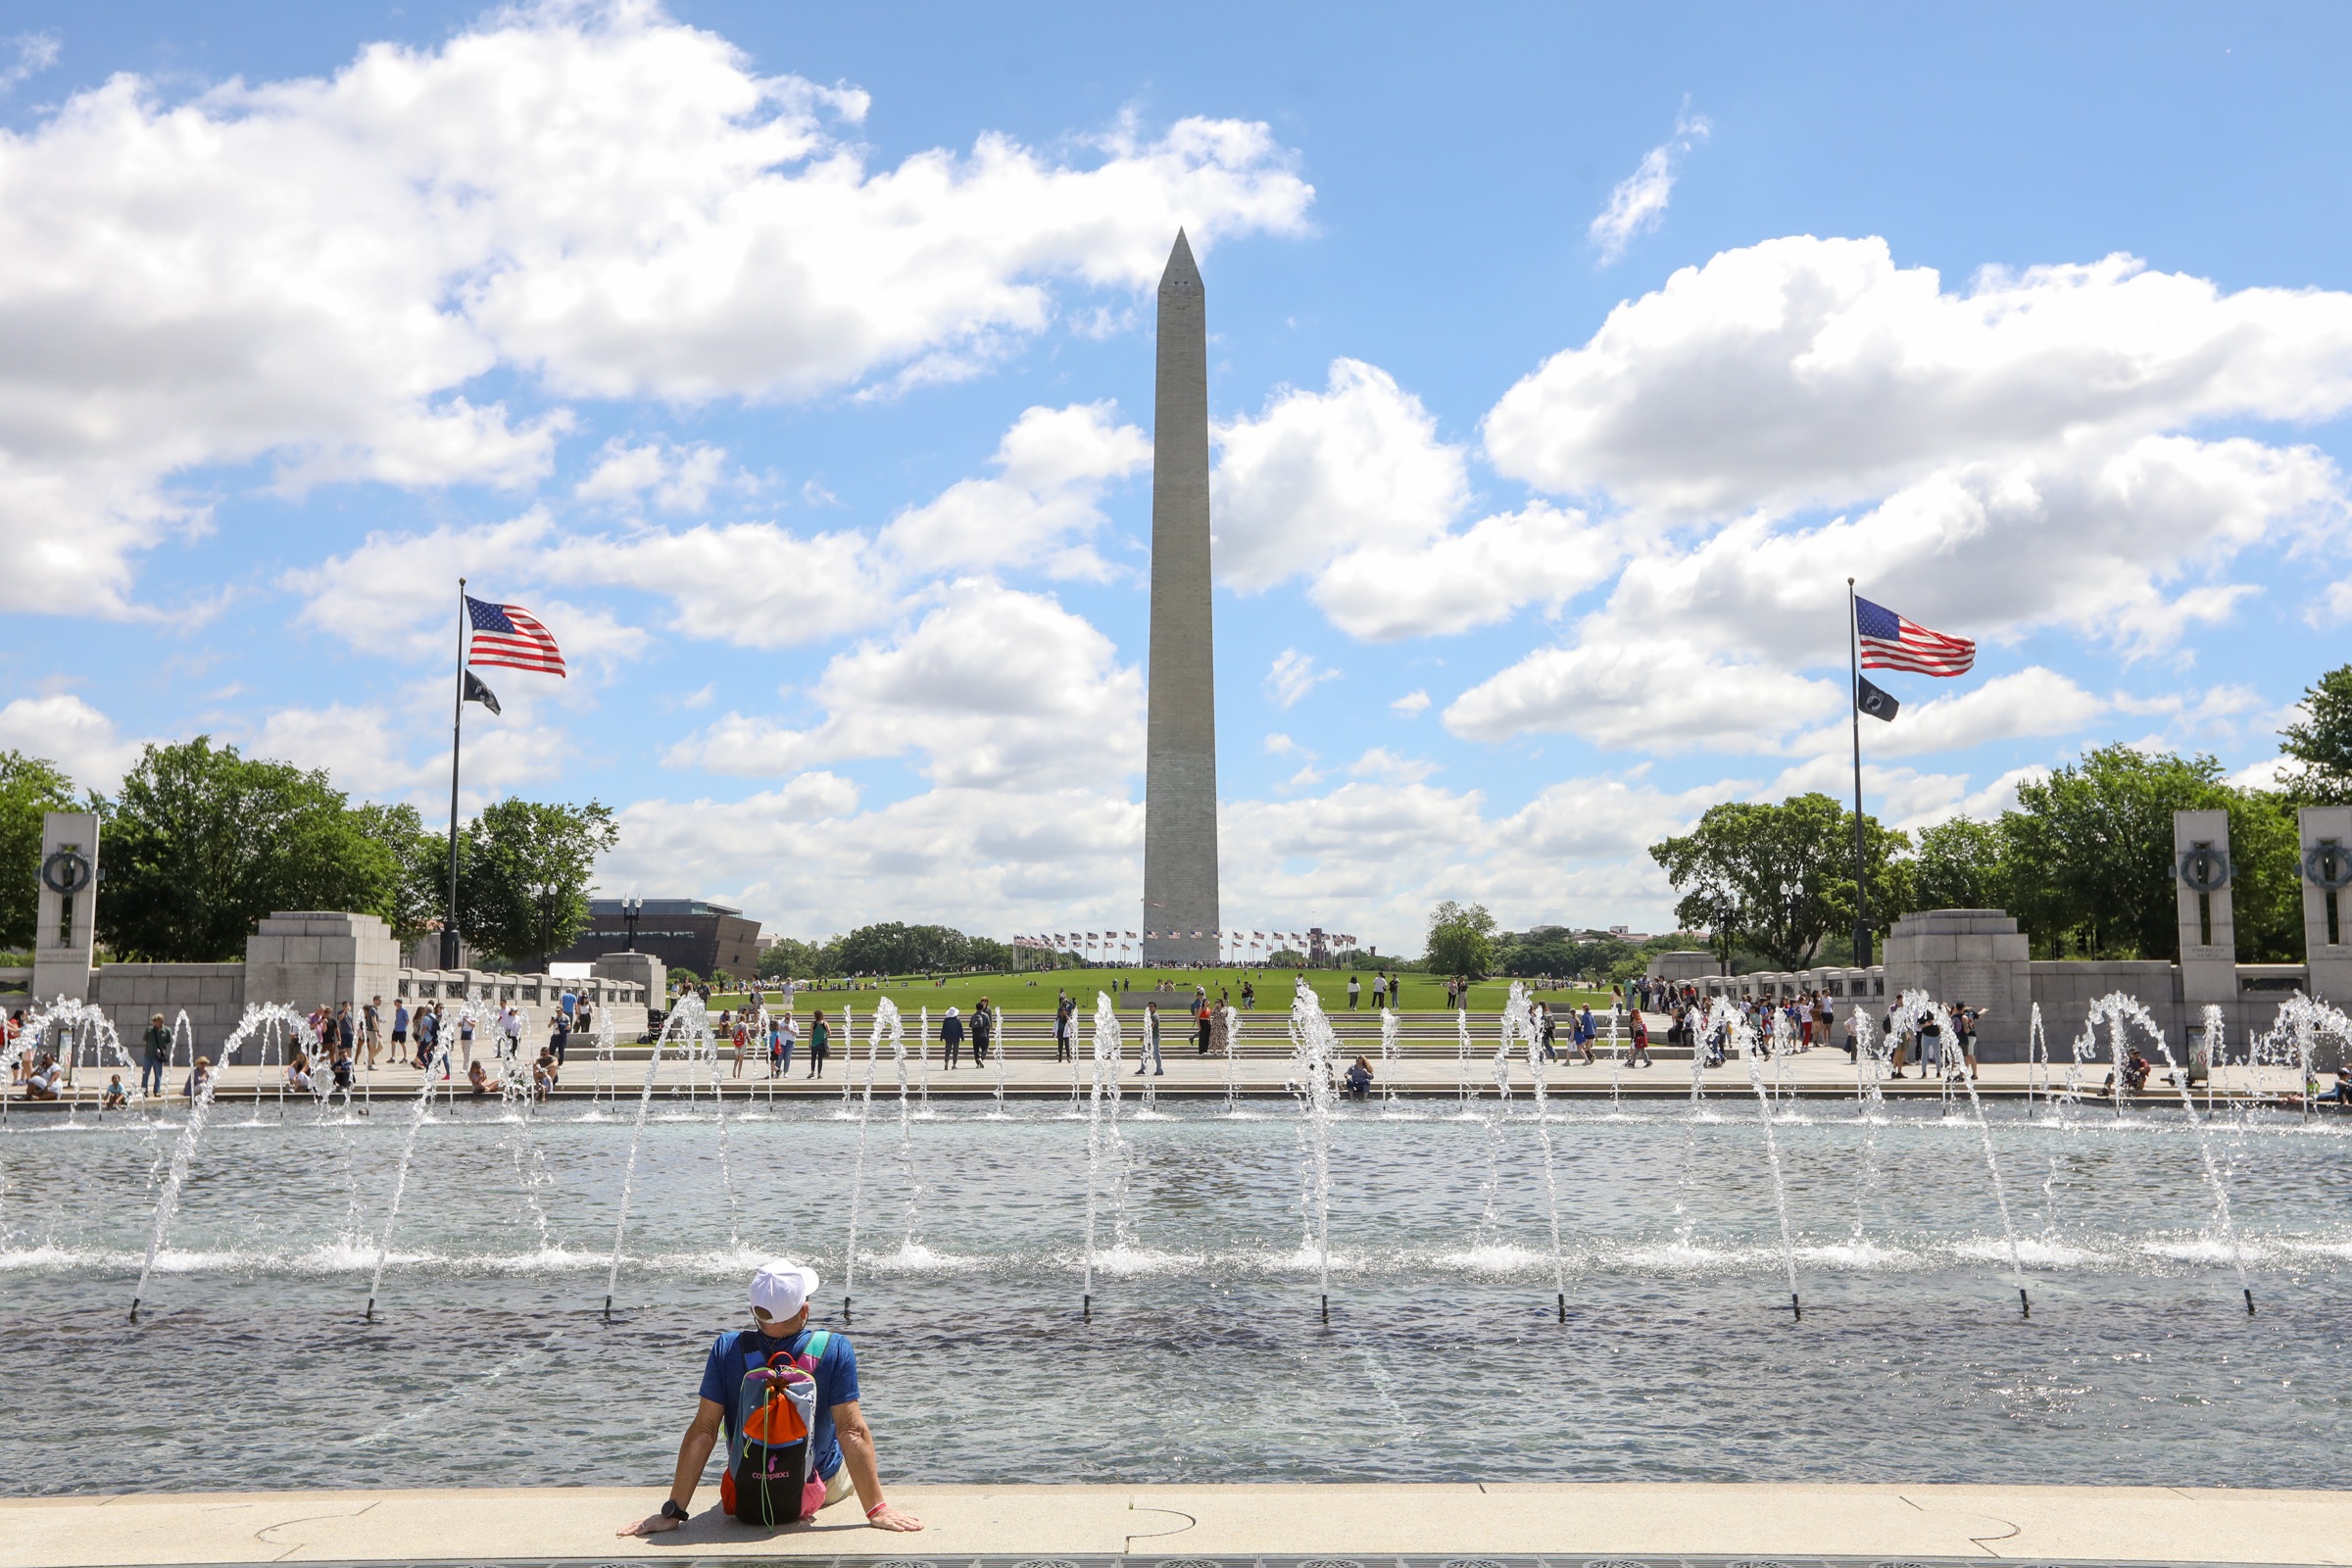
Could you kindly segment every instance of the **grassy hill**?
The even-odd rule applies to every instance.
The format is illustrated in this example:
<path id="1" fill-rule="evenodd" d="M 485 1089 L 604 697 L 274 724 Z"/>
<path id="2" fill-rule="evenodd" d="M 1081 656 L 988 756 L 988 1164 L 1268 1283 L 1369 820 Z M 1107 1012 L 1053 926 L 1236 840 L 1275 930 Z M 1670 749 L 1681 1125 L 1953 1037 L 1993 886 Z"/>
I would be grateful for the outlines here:
<path id="1" fill-rule="evenodd" d="M 935 1018 L 952 1004 L 967 1015 L 984 995 L 998 1008 L 1016 1013 L 1053 1011 L 1057 988 L 1077 999 L 1082 1012 L 1092 1014 L 1099 992 L 1122 983 L 1144 992 L 1157 981 L 1188 994 L 1195 984 L 1207 986 L 1212 1000 L 1225 991 L 1239 1007 L 1241 984 L 1246 977 L 1255 986 L 1257 1012 L 1288 1010 L 1297 971 L 1235 968 L 1160 972 L 1131 968 L 1074 969 L 993 976 L 948 976 L 943 984 L 917 977 L 882 982 L 858 982 L 860 989 L 801 990 L 795 1004 L 800 1012 L 818 1006 L 833 1014 L 845 1002 L 862 1015 L 879 996 L 887 996 L 906 1014 L 928 1006 Z M 1402 1009 L 1409 1011 L 1443 1010 L 1446 1002 L 1441 978 L 1409 973 L 1404 978 Z M 1327 1011 L 1345 1012 L 1348 971 L 1309 971 L 1307 977 Z M 1499 1010 L 1508 992 L 1508 979 L 1475 983 L 1469 1004 L 1474 1011 Z M 1605 1004 L 1606 992 L 1554 990 L 1536 993 L 1553 1004 Z M 1359 1011 L 1371 1009 L 1371 971 L 1363 970 Z M 741 1005 L 742 993 L 713 994 L 713 1008 Z"/>

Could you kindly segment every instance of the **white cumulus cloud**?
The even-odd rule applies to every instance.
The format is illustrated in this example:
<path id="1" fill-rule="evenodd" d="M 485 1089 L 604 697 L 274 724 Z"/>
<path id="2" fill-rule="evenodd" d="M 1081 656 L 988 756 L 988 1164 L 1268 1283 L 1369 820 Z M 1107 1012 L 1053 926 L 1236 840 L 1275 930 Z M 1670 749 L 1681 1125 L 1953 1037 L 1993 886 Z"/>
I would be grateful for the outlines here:
<path id="1" fill-rule="evenodd" d="M 1596 642 L 1540 650 L 1466 691 L 1444 710 L 1446 728 L 1467 739 L 1497 742 L 1525 732 L 1562 732 L 1605 749 L 1632 748 L 1663 753 L 1695 749 L 1745 752 L 1778 751 L 1792 731 L 1840 709 L 1843 685 L 1802 676 L 1762 662 L 1727 662 L 1686 641 L 1651 639 Z"/>
<path id="2" fill-rule="evenodd" d="M 831 660 L 809 694 L 826 710 L 821 722 L 798 727 L 774 718 L 730 712 L 670 750 L 671 764 L 752 776 L 785 776 L 820 762 L 919 754 L 921 773 L 939 785 L 961 788 L 1037 786 L 1075 776 L 1118 785 L 1140 768 L 1143 755 L 1143 691 L 1140 671 L 1118 663 L 1114 647 L 1096 627 L 1047 597 L 1011 590 L 988 579 L 964 579 L 946 588 L 942 601 L 902 636 L 863 642 Z"/>
<path id="3" fill-rule="evenodd" d="M 1465 450 L 1439 438 L 1435 418 L 1385 371 L 1360 361 L 1335 360 L 1324 392 L 1285 388 L 1255 417 L 1244 416 L 1216 429 L 1221 461 L 1211 478 L 1217 571 L 1220 579 L 1248 593 L 1304 576 L 1310 597 L 1338 628 L 1363 640 L 1382 640 L 1453 633 L 1500 620 L 1530 602 L 1555 606 L 1606 579 L 1621 557 L 1615 542 L 1582 514 L 1541 503 L 1459 526 L 1471 501 Z"/>
<path id="4" fill-rule="evenodd" d="M 1945 293 L 1934 269 L 1896 267 L 1885 240 L 1792 236 L 1735 250 L 1675 273 L 1661 289 L 1617 306 L 1586 345 L 1556 354 L 1506 393 L 1485 419 L 1486 448 L 1500 470 L 1557 494 L 1602 489 L 1626 501 L 1720 514 L 1754 507 L 1848 503 L 1890 493 L 1957 461 L 1987 462 L 2086 450 L 2092 461 L 2142 436 L 2216 417 L 2319 418 L 2352 406 L 2352 294 L 2266 288 L 2226 293 L 2204 278 L 2151 271 L 2132 258 L 1980 274 L 1965 292 Z"/>
<path id="5" fill-rule="evenodd" d="M 1135 425 L 1117 422 L 1115 406 L 1107 402 L 1057 409 L 1034 407 L 1024 412 L 1003 439 L 993 459 L 997 476 L 960 480 L 932 501 L 898 514 L 881 533 L 881 544 L 910 569 L 927 571 L 1015 566 L 1039 567 L 1055 576 L 1102 578 L 1110 569 L 1085 540 L 1106 520 L 1099 505 L 1108 486 L 1149 467 L 1152 456 L 1151 438 Z"/>
<path id="6" fill-rule="evenodd" d="M 18 698 L 0 708 L 0 748 L 51 761 L 63 769 L 79 789 L 112 792 L 138 759 L 142 743 L 122 738 L 112 717 L 71 692 Z"/>
<path id="7" fill-rule="evenodd" d="M 171 481 L 205 466 L 270 462 L 285 487 L 366 478 L 406 486 L 536 484 L 572 420 L 566 409 L 481 402 L 471 385 L 501 368 L 520 374 L 536 398 L 797 398 L 889 374 L 943 375 L 1047 327 L 1058 285 L 1134 290 L 1153 279 L 1179 223 L 1200 251 L 1241 231 L 1298 232 L 1312 194 L 1263 124 L 1188 119 L 1153 136 L 1124 123 L 1074 158 L 1041 153 L 995 134 L 874 170 L 853 134 L 865 95 L 760 71 L 727 40 L 642 3 L 507 8 L 432 48 L 372 44 L 333 76 L 222 85 L 181 102 L 128 74 L 74 95 L 24 131 L 0 131 L 0 514 L 27 598 L 130 613 L 132 558 L 170 530 L 204 527 L 209 514 Z"/>

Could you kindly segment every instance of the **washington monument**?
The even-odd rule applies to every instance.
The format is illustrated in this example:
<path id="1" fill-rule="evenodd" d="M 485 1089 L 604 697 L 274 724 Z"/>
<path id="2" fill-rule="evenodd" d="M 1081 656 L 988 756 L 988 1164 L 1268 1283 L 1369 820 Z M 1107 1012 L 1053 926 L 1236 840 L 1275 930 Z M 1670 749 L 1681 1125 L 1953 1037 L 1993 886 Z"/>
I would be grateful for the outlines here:
<path id="1" fill-rule="evenodd" d="M 1148 964 L 1215 961 L 1219 949 L 1218 855 L 1204 292 L 1188 241 L 1180 229 L 1158 287 L 1150 634 L 1144 931 L 1143 960 Z"/>

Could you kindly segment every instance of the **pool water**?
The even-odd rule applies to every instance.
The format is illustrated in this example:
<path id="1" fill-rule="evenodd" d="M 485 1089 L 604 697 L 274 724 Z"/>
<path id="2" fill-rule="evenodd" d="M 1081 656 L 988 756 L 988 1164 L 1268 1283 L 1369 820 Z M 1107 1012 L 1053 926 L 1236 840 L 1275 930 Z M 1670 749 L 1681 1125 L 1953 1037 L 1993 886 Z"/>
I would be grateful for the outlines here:
<path id="1" fill-rule="evenodd" d="M 2034 1313 L 2020 1318 L 2009 1249 L 1974 1121 L 1920 1106 L 1862 1121 L 1851 1106 L 1783 1103 L 1776 1123 L 1803 1318 L 1790 1313 L 1774 1189 L 1754 1104 L 1554 1109 L 1561 1247 L 1554 1258 L 1537 1127 L 1524 1101 L 1496 1113 L 1346 1107 L 1332 1123 L 1329 1323 L 1302 1196 L 1307 1128 L 1285 1109 L 1171 1109 L 1102 1136 L 1090 1321 L 1081 1320 L 1089 1128 L 1065 1106 L 950 1107 L 906 1125 L 877 1101 L 858 1181 L 858 1126 L 831 1105 L 727 1117 L 663 1103 L 645 1127 L 613 1316 L 601 1312 L 631 1132 L 627 1111 L 557 1109 L 525 1125 L 458 1105 L 420 1127 L 374 1322 L 362 1318 L 409 1113 L 401 1104 L 332 1121 L 221 1106 L 202 1142 L 137 1325 L 125 1320 L 177 1125 L 19 1115 L 0 1137 L 0 1488 L 11 1494 L 309 1487 L 654 1484 L 667 1474 L 711 1337 L 742 1324 L 745 1277 L 763 1255 L 794 1253 L 822 1271 L 816 1322 L 839 1329 L 854 1187 L 858 1228 L 853 1339 L 887 1478 L 936 1482 L 1250 1480 L 1851 1480 L 2335 1487 L 2351 1482 L 2352 1122 L 2225 1112 L 2209 1129 L 2236 1238 L 2220 1232 L 2194 1130 L 2174 1111 L 1992 1116 L 1992 1134 Z"/>

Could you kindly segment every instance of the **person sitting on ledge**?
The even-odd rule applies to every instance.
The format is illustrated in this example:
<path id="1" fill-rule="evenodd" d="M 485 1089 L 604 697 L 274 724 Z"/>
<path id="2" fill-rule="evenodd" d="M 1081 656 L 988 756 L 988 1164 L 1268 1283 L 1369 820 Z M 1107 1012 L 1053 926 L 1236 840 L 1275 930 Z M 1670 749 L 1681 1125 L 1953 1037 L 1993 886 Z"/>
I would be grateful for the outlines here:
<path id="1" fill-rule="evenodd" d="M 58 1100 L 60 1071 L 54 1055 L 43 1052 L 36 1059 L 32 1070 L 25 1080 L 24 1099 L 31 1101 L 52 1102 Z"/>
<path id="2" fill-rule="evenodd" d="M 752 1278 L 750 1293 L 756 1328 L 719 1335 L 712 1345 L 702 1379 L 696 1412 L 680 1445 L 670 1493 L 659 1513 L 618 1528 L 619 1536 L 649 1536 L 674 1530 L 690 1516 L 688 1508 L 723 1426 L 732 1435 L 736 1397 L 745 1374 L 782 1350 L 801 1355 L 814 1337 L 808 1328 L 808 1300 L 819 1283 L 814 1271 L 787 1259 L 764 1264 Z M 874 1442 L 859 1408 L 856 1357 L 847 1337 L 827 1332 L 814 1368 L 816 1412 L 809 1436 L 817 1473 L 826 1483 L 822 1507 L 838 1502 L 854 1486 L 870 1526 L 893 1533 L 922 1530 L 920 1518 L 892 1506 L 883 1498 Z"/>
<path id="3" fill-rule="evenodd" d="M 2134 1045 L 2131 1050 L 2123 1068 L 2125 1093 L 2136 1095 L 2144 1088 L 2152 1067 Z M 2116 1073 L 2111 1069 L 2102 1087 L 2102 1093 L 2112 1095 L 2116 1088 Z"/>
<path id="4" fill-rule="evenodd" d="M 1359 1054 L 1346 1073 L 1346 1092 L 1350 1099 L 1362 1101 L 1367 1099 L 1374 1080 L 1373 1073 L 1366 1057 Z"/>
<path id="5" fill-rule="evenodd" d="M 2319 1092 L 2317 1072 L 2307 1076 L 2302 1093 L 2288 1093 L 2279 1096 L 2277 1102 L 2282 1108 L 2316 1108 L 2322 1105 L 2352 1105 L 2352 1067 L 2339 1067 L 2336 1071 L 2336 1086 L 2326 1093 Z"/>
<path id="6" fill-rule="evenodd" d="M 102 1110 L 108 1110 L 122 1108 L 127 1104 L 127 1096 L 119 1071 L 112 1075 L 102 1100 Z"/>
<path id="7" fill-rule="evenodd" d="M 542 1048 L 533 1066 L 533 1093 L 535 1098 L 543 1102 L 551 1098 L 558 1087 L 560 1065 L 551 1048 Z"/>
<path id="8" fill-rule="evenodd" d="M 489 1078 L 483 1061 L 476 1060 L 467 1066 L 466 1075 L 471 1092 L 476 1098 L 503 1091 L 503 1080 Z"/>

